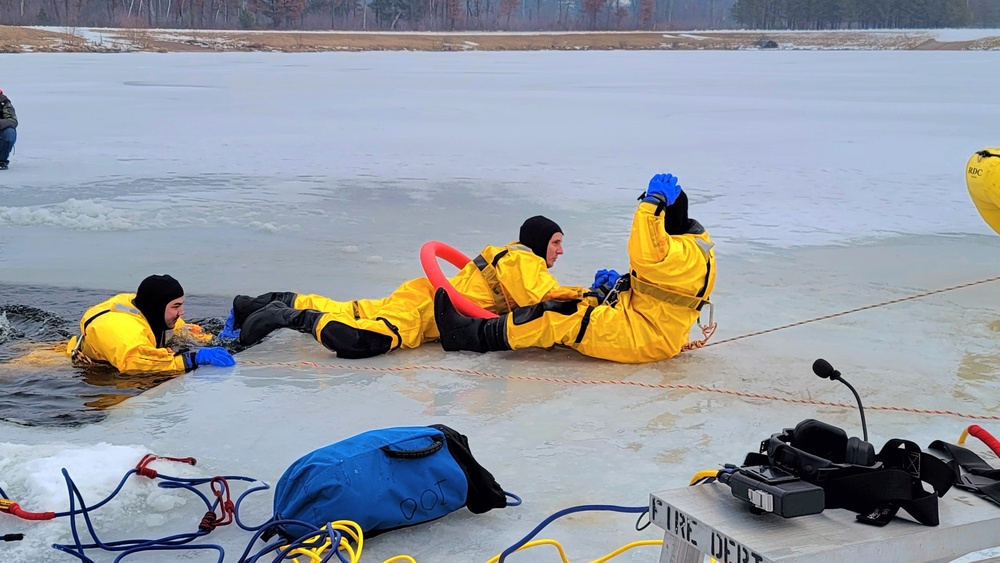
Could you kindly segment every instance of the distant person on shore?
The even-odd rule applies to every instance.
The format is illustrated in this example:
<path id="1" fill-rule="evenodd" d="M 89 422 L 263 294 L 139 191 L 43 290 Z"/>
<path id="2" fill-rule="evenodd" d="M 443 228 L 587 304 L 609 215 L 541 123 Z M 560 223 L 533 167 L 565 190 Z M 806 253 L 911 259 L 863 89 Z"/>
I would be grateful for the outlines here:
<path id="1" fill-rule="evenodd" d="M 387 298 L 350 301 L 337 301 L 318 295 L 277 292 L 265 293 L 255 298 L 241 295 L 234 299 L 233 312 L 219 338 L 238 338 L 241 345 L 250 347 L 275 330 L 289 328 L 311 335 L 340 358 L 355 359 L 373 357 L 400 348 L 414 348 L 439 337 L 433 313 L 434 286 L 425 276 L 406 282 Z M 548 271 L 562 253 L 563 232 L 555 222 L 543 216 L 535 216 L 526 220 L 520 228 L 518 241 L 500 247 L 489 245 L 449 281 L 456 291 L 481 308 L 499 314 L 551 299 L 586 299 L 593 293 L 586 287 L 562 286 Z"/>
<path id="2" fill-rule="evenodd" d="M 16 131 L 18 122 L 15 110 L 8 97 L 0 89 L 0 170 L 7 170 L 9 166 L 9 157 L 17 138 Z"/>
<path id="3" fill-rule="evenodd" d="M 123 374 L 185 372 L 193 370 L 202 365 L 222 367 L 234 366 L 235 361 L 231 354 L 222 347 L 210 347 L 197 350 L 176 352 L 167 346 L 168 341 L 167 332 L 172 330 L 172 340 L 202 344 L 211 340 L 212 336 L 203 332 L 199 326 L 185 323 L 182 319 L 185 294 L 179 282 L 169 275 L 151 275 L 141 282 L 136 293 L 119 294 L 86 310 L 80 322 L 80 336 L 72 338 L 67 344 L 66 353 L 75 363 L 86 365 L 97 363 L 110 364 Z"/>

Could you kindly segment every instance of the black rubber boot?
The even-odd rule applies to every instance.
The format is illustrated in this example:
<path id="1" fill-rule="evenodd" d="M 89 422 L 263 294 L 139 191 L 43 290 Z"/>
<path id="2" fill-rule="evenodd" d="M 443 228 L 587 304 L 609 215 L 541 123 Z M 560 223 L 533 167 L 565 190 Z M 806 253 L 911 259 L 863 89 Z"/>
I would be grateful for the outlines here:
<path id="1" fill-rule="evenodd" d="M 352 327 L 337 321 L 330 321 L 322 329 L 320 335 L 320 342 L 328 349 L 336 353 L 339 358 L 350 359 L 363 359 L 387 353 L 392 350 L 393 338 L 387 335 Z"/>
<path id="2" fill-rule="evenodd" d="M 246 295 L 239 295 L 235 297 L 233 303 L 234 324 L 233 329 L 241 329 L 244 323 L 248 317 L 268 304 L 276 301 L 281 302 L 289 307 L 293 307 L 298 294 L 290 292 L 268 292 L 255 297 L 251 297 Z"/>
<path id="3" fill-rule="evenodd" d="M 446 291 L 439 288 L 435 295 L 435 319 L 440 335 L 442 347 L 447 351 L 472 351 L 482 353 L 492 351 L 502 351 L 511 349 L 507 340 L 506 324 L 507 314 L 493 319 L 483 319 L 466 317 L 457 311 L 453 305 Z"/>
<path id="4" fill-rule="evenodd" d="M 319 311 L 296 309 L 289 307 L 282 301 L 273 301 L 247 317 L 241 329 L 239 342 L 243 346 L 250 346 L 258 342 L 275 330 L 281 328 L 290 328 L 296 331 L 312 335 L 314 328 L 323 314 Z"/>
<path id="5" fill-rule="evenodd" d="M 0 170 L 7 170 L 9 167 L 9 161 L 4 160 L 0 160 Z"/>

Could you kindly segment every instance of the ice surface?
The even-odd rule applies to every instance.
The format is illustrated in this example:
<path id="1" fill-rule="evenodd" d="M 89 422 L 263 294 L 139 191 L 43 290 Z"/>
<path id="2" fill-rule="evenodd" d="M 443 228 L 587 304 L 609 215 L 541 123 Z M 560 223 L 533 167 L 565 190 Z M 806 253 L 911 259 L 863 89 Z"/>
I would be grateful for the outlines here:
<path id="1" fill-rule="evenodd" d="M 0 55 L 4 84 L 21 118 L 16 155 L 0 178 L 0 275 L 4 282 L 130 291 L 145 274 L 170 272 L 192 293 L 222 295 L 279 290 L 314 292 L 342 299 L 382 296 L 420 271 L 416 255 L 423 241 L 438 238 L 474 255 L 485 244 L 512 241 L 523 218 L 541 212 L 564 228 L 567 252 L 552 271 L 565 283 L 587 283 L 597 268 L 626 267 L 625 242 L 636 198 L 653 172 L 675 172 L 691 197 L 692 211 L 718 243 L 717 342 L 763 329 L 997 275 L 1000 243 L 973 208 L 964 185 L 963 166 L 973 151 L 996 144 L 998 78 L 989 52 L 547 52 L 543 53 L 471 53 Z M 308 451 L 372 428 L 443 422 L 468 435 L 473 451 L 504 487 L 525 497 L 525 505 L 476 516 L 464 511 L 419 528 L 388 534 L 366 543 L 372 562 L 405 552 L 424 562 L 487 561 L 558 509 L 582 503 L 645 504 L 649 492 L 683 486 L 695 471 L 737 461 L 773 432 L 812 416 L 859 432 L 854 409 L 810 404 L 813 400 L 852 403 L 848 390 L 810 375 L 812 360 L 825 356 L 864 396 L 873 443 L 896 437 L 955 440 L 972 418 L 888 411 L 899 406 L 996 416 L 1000 286 L 994 282 L 707 348 L 643 367 L 598 362 L 562 350 L 483 355 L 443 353 L 435 344 L 357 363 L 337 359 L 302 334 L 281 334 L 241 355 L 234 369 L 203 368 L 123 402 L 101 422 L 67 430 L 3 426 L 0 487 L 31 510 L 57 509 L 62 466 L 87 483 L 87 499 L 96 499 L 145 452 L 199 458 L 189 475 L 246 474 L 274 483 L 289 464 Z M 108 539 L 165 535 L 194 529 L 203 513 L 191 498 L 140 483 L 102 511 Z M 586 514 L 563 519 L 543 534 L 563 541 L 572 560 L 591 560 L 635 539 L 659 537 L 655 529 L 635 533 L 630 515 Z M 49 544 L 70 539 L 64 522 L 26 523 L 3 517 L 0 532 L 26 532 L 26 541 L 2 546 L 6 561 L 59 560 Z M 209 537 L 237 556 L 250 534 L 222 528 Z M 266 492 L 245 505 L 247 521 L 260 523 L 271 514 Z M 655 548 L 627 552 L 619 561 L 656 561 Z M 224 316 L 227 311 L 191 310 L 191 317 Z M 703 388 L 771 396 L 754 399 Z M 289 367 L 302 359 L 320 365 Z"/>

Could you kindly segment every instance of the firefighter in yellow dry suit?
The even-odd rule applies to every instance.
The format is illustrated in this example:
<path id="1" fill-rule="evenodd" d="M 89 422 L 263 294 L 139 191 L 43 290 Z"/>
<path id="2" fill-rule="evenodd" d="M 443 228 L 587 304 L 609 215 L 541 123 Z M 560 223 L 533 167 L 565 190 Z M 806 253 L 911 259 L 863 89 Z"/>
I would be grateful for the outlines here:
<path id="1" fill-rule="evenodd" d="M 696 221 L 688 218 L 688 199 L 673 175 L 655 175 L 635 213 L 628 245 L 631 273 L 617 281 L 617 302 L 608 299 L 605 305 L 595 307 L 585 302 L 553 300 L 513 311 L 496 319 L 469 319 L 455 310 L 446 292 L 438 291 L 435 298 L 435 314 L 444 350 L 464 350 L 482 352 L 565 345 L 589 356 L 625 363 L 641 363 L 673 358 L 689 340 L 690 329 L 698 320 L 701 309 L 707 305 L 715 282 L 714 245 L 703 227 Z"/>
<path id="2" fill-rule="evenodd" d="M 166 346 L 167 330 L 173 330 L 173 337 L 204 344 L 213 337 L 203 332 L 199 326 L 185 323 L 181 318 L 184 312 L 184 291 L 179 282 L 169 275 L 152 275 L 142 281 L 135 294 L 127 293 L 119 294 L 87 310 L 80 321 L 80 336 L 71 338 L 65 351 L 75 362 L 85 364 L 99 363 L 110 364 L 123 374 L 174 372 L 183 373 L 207 364 L 222 367 L 235 365 L 234 358 L 222 347 L 202 348 L 195 352 L 176 353 Z"/>
<path id="3" fill-rule="evenodd" d="M 985 148 L 973 154 L 966 165 L 966 174 L 967 186 L 971 197 L 978 211 L 989 226 L 1000 235 L 1000 148 Z"/>
<path id="4" fill-rule="evenodd" d="M 235 336 L 237 329 L 240 344 L 250 346 L 278 328 L 291 328 L 311 335 L 339 357 L 358 359 L 383 354 L 398 348 L 414 348 L 439 337 L 433 317 L 434 287 L 427 278 L 418 278 L 405 283 L 386 299 L 335 301 L 318 295 L 283 292 L 265 293 L 255 298 L 240 296 L 235 297 L 231 321 L 219 337 Z M 584 299 L 590 292 L 584 287 L 562 287 L 548 271 L 562 253 L 562 230 L 556 223 L 542 216 L 535 216 L 525 221 L 519 232 L 519 240 L 503 247 L 489 246 L 449 281 L 455 289 L 480 307 L 499 314 L 550 299 Z"/>

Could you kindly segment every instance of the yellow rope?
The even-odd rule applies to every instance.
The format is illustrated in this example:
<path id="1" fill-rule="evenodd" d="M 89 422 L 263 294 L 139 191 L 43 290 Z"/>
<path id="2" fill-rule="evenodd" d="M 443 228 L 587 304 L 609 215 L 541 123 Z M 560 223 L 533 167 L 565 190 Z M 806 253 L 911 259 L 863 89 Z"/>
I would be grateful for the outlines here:
<path id="1" fill-rule="evenodd" d="M 639 541 L 636 541 L 621 547 L 607 555 L 593 561 L 592 563 L 603 563 L 626 551 L 636 547 L 645 546 L 663 545 L 663 540 L 643 540 Z"/>
<path id="2" fill-rule="evenodd" d="M 662 545 L 664 540 L 640 540 L 621 547 L 612 552 L 593 561 L 592 563 L 604 563 L 626 551 L 638 547 L 645 546 Z M 562 563 L 570 563 L 561 544 L 555 540 L 551 539 L 542 539 L 529 542 L 517 549 L 515 553 L 529 548 L 541 545 L 551 545 L 556 547 Z M 489 560 L 487 563 L 499 563 L 500 553 Z"/>
<path id="3" fill-rule="evenodd" d="M 286 553 L 284 557 L 295 555 L 302 555 L 308 557 L 311 563 L 320 563 L 323 559 L 327 550 L 333 548 L 331 537 L 334 532 L 341 532 L 340 542 L 337 548 L 347 553 L 349 563 L 360 563 L 360 559 L 363 549 L 363 533 L 361 527 L 355 522 L 347 520 L 340 520 L 331 522 L 325 526 L 328 535 L 323 536 L 324 540 L 319 546 L 313 547 L 299 546 Z M 307 543 L 318 542 L 321 535 L 309 537 Z M 352 546 L 349 540 L 353 540 L 357 547 Z M 292 560 L 298 562 L 297 557 Z M 283 545 L 282 549 L 288 547 Z"/>
<path id="4" fill-rule="evenodd" d="M 557 541 L 550 539 L 542 539 L 528 542 L 524 545 L 518 548 L 515 552 L 519 551 L 540 545 L 552 545 L 556 547 L 559 553 L 562 563 L 570 563 L 561 545 Z M 501 553 L 488 560 L 488 563 L 498 563 Z"/>

